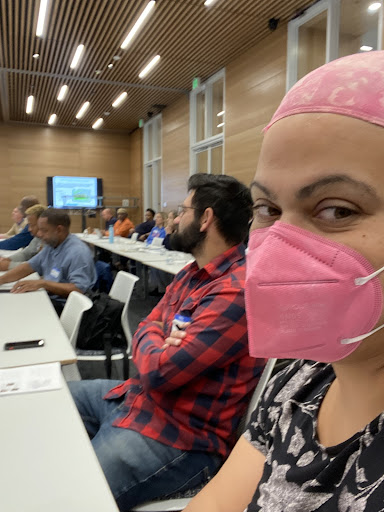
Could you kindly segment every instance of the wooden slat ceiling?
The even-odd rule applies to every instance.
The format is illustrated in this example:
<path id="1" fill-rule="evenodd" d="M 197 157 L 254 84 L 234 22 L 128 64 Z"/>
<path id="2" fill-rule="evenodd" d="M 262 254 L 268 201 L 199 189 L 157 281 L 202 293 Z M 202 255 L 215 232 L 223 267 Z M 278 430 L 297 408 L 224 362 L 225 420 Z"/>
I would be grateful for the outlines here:
<path id="1" fill-rule="evenodd" d="M 160 110 L 153 105 L 169 105 L 190 90 L 193 77 L 206 79 L 242 53 L 262 40 L 269 33 L 268 20 L 273 17 L 280 18 L 280 23 L 285 24 L 296 12 L 309 6 L 314 1 L 298 0 L 218 0 L 207 9 L 203 0 L 158 0 L 145 25 L 126 50 L 121 50 L 120 45 L 149 0 L 49 0 L 45 34 L 41 39 L 35 36 L 40 0 L 0 0 L 0 121 L 39 123 L 47 123 L 50 114 L 57 113 L 59 126 L 90 128 L 97 118 L 104 117 L 103 129 L 131 131 L 137 127 L 140 118 L 146 119 L 149 111 L 156 113 Z M 161 56 L 160 62 L 146 78 L 139 79 L 138 74 L 156 53 Z M 76 46 L 85 44 L 85 51 L 78 67 L 74 71 L 69 68 Z M 30 116 L 25 113 L 26 99 L 31 93 L 35 96 L 35 110 Z M 123 90 L 128 92 L 128 99 L 116 109 L 110 105 Z M 86 100 L 91 104 L 85 116 L 80 120 L 75 120 L 75 115 Z M 63 83 L 70 87 L 64 102 L 57 102 L 58 92 Z M 32 57 L 36 52 L 41 56 L 37 60 Z M 111 70 L 107 66 L 111 63 L 115 64 Z"/>

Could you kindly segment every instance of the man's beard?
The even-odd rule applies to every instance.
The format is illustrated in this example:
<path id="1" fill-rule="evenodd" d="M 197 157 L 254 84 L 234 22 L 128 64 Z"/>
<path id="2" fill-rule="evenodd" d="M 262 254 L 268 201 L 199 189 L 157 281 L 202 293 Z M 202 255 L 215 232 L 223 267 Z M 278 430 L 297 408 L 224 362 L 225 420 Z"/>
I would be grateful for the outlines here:
<path id="1" fill-rule="evenodd" d="M 50 239 L 45 241 L 44 243 L 49 246 L 53 248 L 56 248 L 59 244 L 59 238 L 54 237 Z"/>
<path id="2" fill-rule="evenodd" d="M 170 240 L 171 249 L 177 251 L 194 254 L 194 255 L 198 252 L 206 237 L 206 232 L 200 232 L 200 224 L 198 220 L 195 220 L 181 232 L 178 231 L 179 227 L 177 225 L 177 231 L 171 235 Z"/>

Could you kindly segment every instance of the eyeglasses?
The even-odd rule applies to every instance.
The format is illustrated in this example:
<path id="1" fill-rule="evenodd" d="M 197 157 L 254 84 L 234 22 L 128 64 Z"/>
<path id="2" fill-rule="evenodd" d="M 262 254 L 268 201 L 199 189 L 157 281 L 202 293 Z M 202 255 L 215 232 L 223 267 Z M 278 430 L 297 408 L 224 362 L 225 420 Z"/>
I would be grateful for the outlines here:
<path id="1" fill-rule="evenodd" d="M 186 211 L 188 209 L 192 209 L 197 210 L 198 208 L 190 206 L 180 205 L 178 205 L 177 210 L 177 214 L 178 216 L 182 216 Z"/>

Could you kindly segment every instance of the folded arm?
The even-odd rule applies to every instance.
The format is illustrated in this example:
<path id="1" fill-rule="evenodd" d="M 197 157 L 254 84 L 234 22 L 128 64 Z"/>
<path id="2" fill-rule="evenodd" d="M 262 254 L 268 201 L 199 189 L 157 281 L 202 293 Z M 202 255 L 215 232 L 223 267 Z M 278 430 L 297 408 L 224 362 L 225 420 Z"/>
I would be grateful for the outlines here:
<path id="1" fill-rule="evenodd" d="M 227 288 L 216 294 L 208 295 L 202 300 L 193 313 L 190 324 L 186 329 L 186 333 L 179 346 L 169 345 L 164 351 L 164 345 L 166 338 L 161 322 L 161 303 L 154 310 L 145 322 L 140 325 L 133 340 L 133 358 L 139 372 L 144 389 L 167 391 L 178 388 L 212 367 L 220 368 L 226 366 L 239 357 L 239 353 L 247 355 L 247 333 L 243 289 Z"/>

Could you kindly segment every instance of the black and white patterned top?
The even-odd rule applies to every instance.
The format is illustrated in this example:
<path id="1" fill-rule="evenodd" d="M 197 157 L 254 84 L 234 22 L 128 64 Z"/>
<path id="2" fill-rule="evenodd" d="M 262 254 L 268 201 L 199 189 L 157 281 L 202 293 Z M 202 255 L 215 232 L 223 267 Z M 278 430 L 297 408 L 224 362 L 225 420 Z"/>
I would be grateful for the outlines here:
<path id="1" fill-rule="evenodd" d="M 296 361 L 277 375 L 270 381 L 262 400 L 253 415 L 247 430 L 244 434 L 245 438 L 267 458 L 261 480 L 252 500 L 245 512 L 261 511 L 266 512 L 326 512 L 375 512 L 384 511 L 384 412 L 363 429 L 348 440 L 336 446 L 326 448 L 320 444 L 317 438 L 317 417 L 320 404 L 335 376 L 331 365 L 304 361 Z"/>

